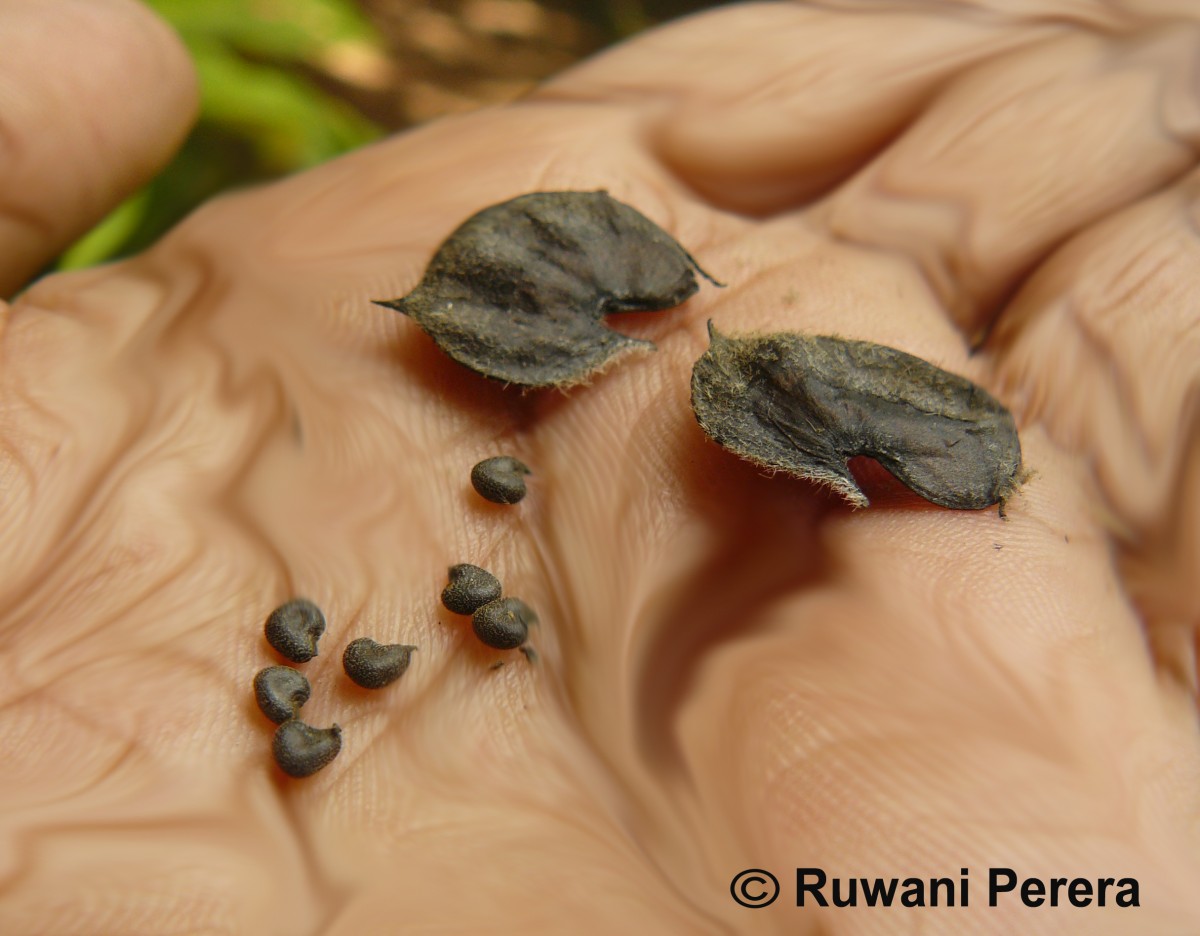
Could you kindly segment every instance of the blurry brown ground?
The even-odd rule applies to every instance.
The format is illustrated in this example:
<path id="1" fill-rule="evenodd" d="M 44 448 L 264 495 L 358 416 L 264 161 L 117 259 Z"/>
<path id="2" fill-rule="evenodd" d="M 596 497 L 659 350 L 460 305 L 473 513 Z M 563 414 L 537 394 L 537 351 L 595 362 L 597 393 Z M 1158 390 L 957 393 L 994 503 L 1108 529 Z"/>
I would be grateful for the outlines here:
<path id="1" fill-rule="evenodd" d="M 607 45 L 667 20 L 718 4 L 696 0 L 589 0 L 553 0 L 544 3 L 533 0 L 357 0 L 359 6 L 385 37 L 386 58 L 362 57 L 329 62 L 328 72 L 338 76 L 337 87 L 326 86 L 382 126 L 393 130 L 442 116 L 515 99 L 541 81 Z"/>
<path id="2" fill-rule="evenodd" d="M 85 267 L 137 253 L 150 245 L 199 205 L 220 193 L 298 172 L 391 133 L 437 118 L 510 101 L 598 50 L 661 23 L 717 4 L 702 0 L 292 0 L 145 0 L 180 33 L 195 61 L 203 89 L 200 120 L 172 163 L 57 259 L 47 270 Z"/>

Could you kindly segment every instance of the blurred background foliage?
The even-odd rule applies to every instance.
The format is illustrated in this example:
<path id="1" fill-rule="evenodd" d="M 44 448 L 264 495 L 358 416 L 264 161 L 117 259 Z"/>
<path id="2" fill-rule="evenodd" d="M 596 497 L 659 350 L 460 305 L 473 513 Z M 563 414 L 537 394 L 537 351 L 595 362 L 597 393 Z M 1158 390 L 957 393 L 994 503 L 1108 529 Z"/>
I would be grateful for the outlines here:
<path id="1" fill-rule="evenodd" d="M 58 259 L 59 269 L 80 268 L 131 254 L 148 246 L 200 203 L 223 191 L 276 178 L 312 166 L 386 134 L 439 117 L 513 99 L 580 58 L 655 24 L 715 4 L 701 0 L 232 0 L 144 0 L 177 30 L 195 61 L 201 84 L 201 112 L 197 125 L 172 163 L 153 181 L 128 199 Z"/>

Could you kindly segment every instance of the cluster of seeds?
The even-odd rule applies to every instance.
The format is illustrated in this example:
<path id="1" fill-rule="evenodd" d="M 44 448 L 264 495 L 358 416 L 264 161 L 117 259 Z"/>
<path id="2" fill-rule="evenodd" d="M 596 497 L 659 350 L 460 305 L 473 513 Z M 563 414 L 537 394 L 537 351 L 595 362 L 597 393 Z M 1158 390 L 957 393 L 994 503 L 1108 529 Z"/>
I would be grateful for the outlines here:
<path id="1" fill-rule="evenodd" d="M 898 350 L 860 341 L 786 333 L 732 338 L 710 327 L 711 347 L 694 365 L 691 406 L 707 436 L 747 460 L 832 486 L 857 507 L 868 503 L 846 466 L 855 455 L 872 456 L 912 490 L 934 504 L 955 509 L 977 509 L 1006 502 L 1026 477 L 1015 424 L 1009 411 L 977 385 Z M 638 212 L 602 192 L 544 192 L 520 196 L 469 217 L 439 248 L 420 283 L 408 296 L 378 303 L 410 316 L 452 359 L 486 377 L 527 387 L 564 387 L 579 383 L 619 354 L 654 345 L 608 330 L 601 319 L 612 312 L 663 310 L 682 303 L 698 290 L 697 274 L 719 286 L 676 241 Z M 272 751 L 282 771 L 294 777 L 310 776 L 335 758 L 342 747 L 340 726 L 321 729 L 306 725 L 296 715 L 312 693 L 307 678 L 288 666 L 271 666 L 259 672 L 253 683 L 259 707 L 277 725 Z M 471 616 L 474 633 L 485 646 L 534 654 L 526 642 L 537 615 L 518 597 L 504 597 L 500 580 L 477 565 L 452 565 L 441 601 L 450 612 Z M 273 611 L 266 623 L 266 639 L 286 659 L 301 664 L 314 658 L 326 624 L 319 607 L 298 598 Z M 407 671 L 415 646 L 379 644 L 367 637 L 352 640 L 343 653 L 344 672 L 359 686 L 374 690 L 389 685 Z M 481 497 L 496 504 L 512 505 L 525 498 L 528 467 L 512 456 L 496 456 L 474 465 L 470 482 Z"/>
<path id="2" fill-rule="evenodd" d="M 329 764 L 341 752 L 341 727 L 316 728 L 300 720 L 298 713 L 311 695 L 311 685 L 304 675 L 290 666 L 278 665 L 263 668 L 254 678 L 254 693 L 260 709 L 277 726 L 272 745 L 275 760 L 284 773 L 297 778 L 310 776 Z M 503 597 L 501 583 L 494 575 L 472 564 L 451 566 L 441 602 L 453 613 L 472 616 L 474 631 L 483 643 L 498 650 L 521 649 L 531 661 L 535 658 L 527 643 L 529 626 L 538 622 L 535 613 L 519 598 Z M 318 655 L 318 644 L 327 627 L 321 608 L 305 598 L 296 598 L 273 610 L 263 628 L 268 642 L 285 660 L 304 664 Z M 388 686 L 406 673 L 416 646 L 400 644 L 381 644 L 366 636 L 350 641 L 343 653 L 343 670 L 360 687 L 375 690 Z M 509 456 L 497 456 L 477 464 L 471 472 L 472 483 L 481 496 L 497 504 L 515 504 L 526 495 L 524 477 L 532 472 L 525 464 Z"/>
<path id="3" fill-rule="evenodd" d="M 535 658 L 532 649 L 526 646 L 530 626 L 537 623 L 537 616 L 523 600 L 513 597 L 502 597 L 503 589 L 500 580 L 490 572 L 473 564 L 462 563 L 449 567 L 448 582 L 442 592 L 441 599 L 444 606 L 453 613 L 472 616 L 473 630 L 479 640 L 487 646 L 502 650 L 521 649 L 532 662 Z M 485 459 L 474 466 L 470 474 L 472 486 L 485 499 L 497 504 L 510 505 L 520 502 L 527 494 L 525 477 L 531 474 L 529 467 L 512 456 L 502 455 Z"/>
<path id="4" fill-rule="evenodd" d="M 341 750 L 341 729 L 336 723 L 329 728 L 316 728 L 300 720 L 298 712 L 311 696 L 311 684 L 301 672 L 289 666 L 276 665 L 261 669 L 254 678 L 255 697 L 261 711 L 278 726 L 273 739 L 272 748 L 275 760 L 284 773 L 296 778 L 309 777 L 330 763 Z M 326 628 L 325 616 L 316 605 L 307 599 L 297 598 L 275 609 L 268 618 L 264 630 L 267 641 L 282 656 L 295 663 L 305 663 L 317 656 L 319 640 Z M 395 681 L 407 670 L 415 647 L 406 645 L 381 645 L 366 637 L 353 640 L 346 648 L 342 659 L 345 672 L 357 684 L 368 689 L 380 689 Z"/>
<path id="5" fill-rule="evenodd" d="M 529 626 L 537 622 L 536 614 L 519 598 L 502 596 L 502 584 L 493 574 L 477 566 L 463 563 L 450 567 L 448 574 L 448 583 L 442 591 L 442 604 L 454 614 L 472 615 L 473 630 L 482 643 L 495 649 L 507 650 L 521 647 L 527 642 Z"/>

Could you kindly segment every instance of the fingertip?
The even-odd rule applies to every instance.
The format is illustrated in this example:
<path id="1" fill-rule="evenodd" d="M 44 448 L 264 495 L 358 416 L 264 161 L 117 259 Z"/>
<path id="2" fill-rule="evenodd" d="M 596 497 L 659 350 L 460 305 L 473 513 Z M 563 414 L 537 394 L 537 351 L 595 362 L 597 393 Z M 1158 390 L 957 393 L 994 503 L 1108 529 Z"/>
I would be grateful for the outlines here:
<path id="1" fill-rule="evenodd" d="M 0 60 L 0 174 L 6 181 L 0 211 L 0 294 L 9 295 L 65 246 L 146 181 L 171 157 L 194 121 L 198 106 L 198 86 L 192 62 L 177 35 L 147 8 L 131 0 L 8 0 L 0 10 L 0 31 L 5 37 L 6 54 Z"/>

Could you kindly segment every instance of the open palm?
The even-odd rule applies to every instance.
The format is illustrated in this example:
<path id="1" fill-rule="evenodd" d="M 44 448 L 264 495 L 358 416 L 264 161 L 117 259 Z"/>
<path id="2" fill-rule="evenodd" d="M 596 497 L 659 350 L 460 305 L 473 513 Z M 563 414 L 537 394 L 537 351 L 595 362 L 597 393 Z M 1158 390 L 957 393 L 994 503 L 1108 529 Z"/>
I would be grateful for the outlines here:
<path id="1" fill-rule="evenodd" d="M 0 380 L 3 504 L 0 932 L 36 934 L 488 932 L 1189 933 L 1200 931 L 1196 637 L 1200 514 L 1195 418 L 1197 361 L 1197 24 L 1173 19 L 1167 4 L 1064 3 L 1019 16 L 1009 3 L 742 5 L 656 31 L 568 73 L 515 106 L 435 124 L 269 188 L 215 201 L 137 260 L 39 282 L 6 311 Z M 690 365 L 707 348 L 706 320 L 728 333 L 787 329 L 862 338 L 903 349 L 978 381 L 1014 409 L 1031 478 L 1007 511 L 953 512 L 927 505 L 870 463 L 855 466 L 873 506 L 857 512 L 809 483 L 763 473 L 705 440 L 688 406 Z M 602 189 L 654 219 L 722 281 L 669 312 L 614 316 L 613 327 L 658 345 L 566 394 L 507 389 L 452 364 L 412 322 L 368 302 L 409 292 L 441 239 L 475 210 L 529 191 Z M 58 33 L 62 70 L 18 76 L 36 89 L 123 47 L 123 69 L 159 91 L 136 97 L 114 81 L 68 97 L 94 150 L 46 142 L 44 126 L 17 116 L 3 129 L 11 188 L 0 233 L 10 287 L 171 149 L 186 121 L 191 92 L 179 53 L 135 8 L 113 1 L 110 42 Z M 297 594 L 316 600 L 329 621 L 320 656 L 302 667 L 314 687 L 304 720 L 343 727 L 341 756 L 309 780 L 288 780 L 270 762 L 271 725 L 254 707 L 251 678 L 274 659 L 261 628 L 272 607 Z M 484 565 L 538 611 L 537 662 L 487 649 L 437 601 L 448 565 Z M 969 908 L 798 909 L 796 867 L 847 877 L 971 877 Z M 1026 908 L 1014 892 L 987 906 L 988 867 L 1032 877 L 1137 878 L 1140 908 Z M 420 647 L 404 679 L 380 693 L 357 688 L 341 673 L 341 648 L 360 635 Z M 470 466 L 502 452 L 531 465 L 530 494 L 518 507 L 491 506 L 469 489 Z M 771 869 L 785 889 L 771 908 L 747 910 L 730 899 L 730 880 L 743 868 Z"/>

